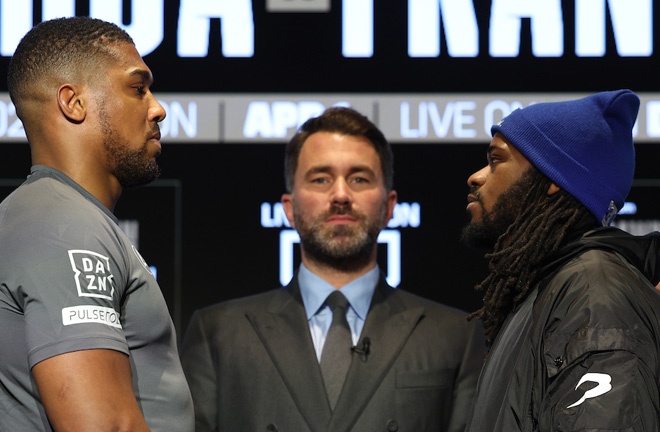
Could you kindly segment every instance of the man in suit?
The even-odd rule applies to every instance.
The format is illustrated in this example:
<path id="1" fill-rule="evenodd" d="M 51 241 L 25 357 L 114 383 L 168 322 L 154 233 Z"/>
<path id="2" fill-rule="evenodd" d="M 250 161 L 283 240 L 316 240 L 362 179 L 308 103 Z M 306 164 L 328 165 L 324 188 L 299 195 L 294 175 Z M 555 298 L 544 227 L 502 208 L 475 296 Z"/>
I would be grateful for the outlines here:
<path id="1" fill-rule="evenodd" d="M 480 326 L 466 320 L 466 313 L 388 286 L 377 264 L 377 237 L 391 217 L 398 196 L 393 189 L 393 161 L 391 148 L 380 130 L 364 116 L 349 108 L 331 108 L 304 123 L 286 147 L 285 168 L 287 191 L 281 199 L 288 219 L 300 235 L 302 265 L 288 286 L 249 297 L 217 304 L 194 312 L 182 345 L 182 363 L 192 391 L 195 406 L 197 431 L 360 431 L 463 431 L 470 410 L 483 357 L 483 334 Z M 330 293 L 343 293 L 337 316 L 344 324 L 334 324 Z"/>

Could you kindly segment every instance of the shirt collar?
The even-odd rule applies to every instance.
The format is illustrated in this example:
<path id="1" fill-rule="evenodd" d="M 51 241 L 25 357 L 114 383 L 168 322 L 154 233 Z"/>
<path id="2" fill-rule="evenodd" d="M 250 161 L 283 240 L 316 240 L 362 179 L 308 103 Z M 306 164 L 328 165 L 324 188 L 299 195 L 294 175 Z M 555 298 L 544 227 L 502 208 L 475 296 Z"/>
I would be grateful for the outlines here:
<path id="1" fill-rule="evenodd" d="M 118 223 L 117 217 L 98 199 L 68 176 L 62 172 L 52 167 L 41 165 L 33 165 L 28 179 L 37 180 L 45 177 L 54 178 L 78 191 L 85 198 L 96 206 L 116 223 Z"/>
<path id="2" fill-rule="evenodd" d="M 298 281 L 308 320 L 317 313 L 324 303 L 328 295 L 335 290 L 335 287 L 315 274 L 302 263 L 298 275 Z M 371 300 L 380 276 L 379 266 L 375 266 L 374 268 L 362 276 L 341 287 L 340 290 L 346 297 L 349 302 L 350 306 L 361 319 L 365 320 L 367 315 Z"/>

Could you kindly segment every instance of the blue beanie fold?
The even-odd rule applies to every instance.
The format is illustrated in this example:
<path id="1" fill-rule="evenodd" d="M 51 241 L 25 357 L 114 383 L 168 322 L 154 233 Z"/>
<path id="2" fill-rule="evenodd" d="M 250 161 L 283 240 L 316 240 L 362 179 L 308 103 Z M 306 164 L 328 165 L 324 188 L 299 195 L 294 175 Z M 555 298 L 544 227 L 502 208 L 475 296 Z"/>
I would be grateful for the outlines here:
<path id="1" fill-rule="evenodd" d="M 621 209 L 632 185 L 635 167 L 635 154 L 632 133 L 639 109 L 639 99 L 630 89 L 599 93 L 573 101 L 537 103 L 514 111 L 491 129 L 491 134 L 500 133 L 540 171 L 560 187 L 576 198 L 592 213 L 599 223 L 609 225 L 617 211 Z M 617 209 L 612 209 L 612 203 Z"/>

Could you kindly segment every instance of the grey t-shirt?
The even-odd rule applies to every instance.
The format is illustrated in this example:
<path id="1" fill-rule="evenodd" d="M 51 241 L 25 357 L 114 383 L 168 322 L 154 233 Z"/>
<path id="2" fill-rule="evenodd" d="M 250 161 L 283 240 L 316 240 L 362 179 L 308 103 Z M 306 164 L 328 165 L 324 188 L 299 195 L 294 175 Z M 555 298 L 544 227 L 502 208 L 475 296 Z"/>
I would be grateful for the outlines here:
<path id="1" fill-rule="evenodd" d="M 148 424 L 153 431 L 193 432 L 194 416 L 191 396 L 179 360 L 174 327 L 158 284 L 144 260 L 119 227 L 113 214 L 97 200 L 65 175 L 51 168 L 36 165 L 27 180 L 0 204 L 0 413 L 0 431 L 51 431 L 30 371 L 40 361 L 64 353 L 87 349 L 113 349 L 129 355 L 136 397 Z"/>

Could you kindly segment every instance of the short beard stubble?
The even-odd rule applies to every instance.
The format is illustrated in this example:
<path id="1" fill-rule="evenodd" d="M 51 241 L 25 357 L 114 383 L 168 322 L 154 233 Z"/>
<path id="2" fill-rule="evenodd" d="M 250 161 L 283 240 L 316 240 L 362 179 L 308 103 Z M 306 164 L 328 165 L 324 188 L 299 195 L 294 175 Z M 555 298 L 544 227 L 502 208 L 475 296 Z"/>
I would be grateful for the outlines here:
<path id="1" fill-rule="evenodd" d="M 367 265 L 371 258 L 379 234 L 385 221 L 386 204 L 384 201 L 378 220 L 369 222 L 364 214 L 355 211 L 346 205 L 335 205 L 328 211 L 322 213 L 311 223 L 306 223 L 298 208 L 294 206 L 294 221 L 301 240 L 301 245 L 308 258 L 322 265 L 344 271 L 350 271 L 359 269 Z M 324 221 L 332 215 L 349 215 L 360 222 L 353 226 L 340 225 L 327 227 L 323 225 Z"/>
<path id="2" fill-rule="evenodd" d="M 144 145 L 137 149 L 129 149 L 122 139 L 117 131 L 110 126 L 107 114 L 102 108 L 100 113 L 101 123 L 101 128 L 104 138 L 103 142 L 110 166 L 114 166 L 114 174 L 122 187 L 126 188 L 144 185 L 153 182 L 160 174 L 160 169 L 155 159 L 148 156 L 147 151 L 147 144 L 152 132 L 146 135 Z M 103 108 L 103 103 L 99 105 Z"/>

